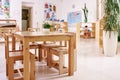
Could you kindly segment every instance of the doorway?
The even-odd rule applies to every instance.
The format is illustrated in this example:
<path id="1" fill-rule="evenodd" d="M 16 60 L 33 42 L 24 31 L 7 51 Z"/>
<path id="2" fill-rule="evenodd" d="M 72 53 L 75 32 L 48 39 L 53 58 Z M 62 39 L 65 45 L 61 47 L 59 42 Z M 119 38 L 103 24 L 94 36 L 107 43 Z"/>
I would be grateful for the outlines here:
<path id="1" fill-rule="evenodd" d="M 30 26 L 31 28 L 30 24 L 31 18 L 30 12 L 31 14 L 31 8 L 27 7 L 22 7 L 22 31 L 26 31 Z"/>

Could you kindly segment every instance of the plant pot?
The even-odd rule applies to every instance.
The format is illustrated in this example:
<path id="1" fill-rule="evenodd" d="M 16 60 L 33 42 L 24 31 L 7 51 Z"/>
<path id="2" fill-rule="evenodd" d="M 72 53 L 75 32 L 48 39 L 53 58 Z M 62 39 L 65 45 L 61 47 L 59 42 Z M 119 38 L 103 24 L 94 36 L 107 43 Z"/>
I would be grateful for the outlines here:
<path id="1" fill-rule="evenodd" d="M 43 33 L 48 34 L 50 33 L 50 29 L 48 29 L 44 28 L 43 31 Z"/>
<path id="2" fill-rule="evenodd" d="M 117 41 L 118 37 L 118 33 L 117 32 L 109 31 L 111 32 L 107 31 L 108 32 L 104 31 L 103 32 L 103 45 L 104 55 L 107 56 L 111 56 L 111 57 L 116 55 L 117 50 L 117 46 L 118 40 Z"/>

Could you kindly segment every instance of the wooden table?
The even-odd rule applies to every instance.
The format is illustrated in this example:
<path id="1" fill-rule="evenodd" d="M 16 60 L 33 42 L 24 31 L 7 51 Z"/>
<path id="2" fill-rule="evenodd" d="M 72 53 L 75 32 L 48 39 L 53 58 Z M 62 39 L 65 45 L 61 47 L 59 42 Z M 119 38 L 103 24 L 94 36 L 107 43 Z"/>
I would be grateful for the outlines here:
<path id="1" fill-rule="evenodd" d="M 29 66 L 30 57 L 29 50 L 29 42 L 45 41 L 58 41 L 65 40 L 69 42 L 68 47 L 69 45 L 68 50 L 69 50 L 68 53 L 69 51 L 68 56 L 68 75 L 71 76 L 74 74 L 74 50 L 73 46 L 74 48 L 73 39 L 74 39 L 72 34 L 68 33 L 53 33 L 45 34 L 41 32 L 16 32 L 13 37 L 13 42 L 12 40 L 13 47 L 11 48 L 15 49 L 15 40 L 16 38 L 22 40 L 23 42 L 23 54 L 24 58 L 23 56 L 24 64 L 24 74 L 23 72 L 24 76 L 24 80 L 30 80 L 30 76 L 29 69 L 30 71 Z"/>

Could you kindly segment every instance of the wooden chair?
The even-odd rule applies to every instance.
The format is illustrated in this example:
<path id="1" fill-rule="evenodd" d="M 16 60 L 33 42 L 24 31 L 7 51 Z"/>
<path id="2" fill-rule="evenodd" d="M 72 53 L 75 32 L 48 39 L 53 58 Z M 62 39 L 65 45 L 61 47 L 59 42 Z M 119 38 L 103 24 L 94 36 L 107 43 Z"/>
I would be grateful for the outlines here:
<path id="1" fill-rule="evenodd" d="M 47 57 L 47 48 L 50 47 L 51 47 L 52 43 L 53 42 L 47 42 L 49 43 L 45 42 L 44 43 L 40 45 L 39 49 L 40 53 L 38 54 L 39 60 L 40 61 L 41 61 Z M 55 46 L 55 45 L 54 44 L 54 46 Z"/>
<path id="2" fill-rule="evenodd" d="M 50 50 L 49 55 L 49 61 L 48 59 L 49 63 L 49 66 L 52 67 L 53 67 L 59 70 L 59 74 L 62 74 L 68 72 L 67 66 L 66 68 L 64 65 L 64 61 L 65 63 L 64 59 L 64 55 L 67 54 L 68 54 L 68 50 L 67 46 L 62 47 L 50 48 L 49 52 Z M 74 43 L 74 46 L 73 46 L 75 50 L 76 46 L 76 37 L 75 33 L 69 33 L 74 35 L 74 41 L 73 39 Z M 53 60 L 52 56 L 54 55 L 58 56 L 59 59 L 57 61 Z"/>
<path id="3" fill-rule="evenodd" d="M 50 48 L 54 48 L 62 46 L 66 46 L 67 45 L 66 42 L 62 41 L 64 42 L 60 41 L 56 41 L 52 42 L 46 42 L 43 44 L 41 44 L 39 51 L 40 49 L 39 60 L 39 61 L 43 61 L 42 60 L 47 58 L 47 64 L 49 67 L 50 65 L 49 58 L 49 53 L 50 49 L 49 51 Z M 48 56 L 48 57 L 47 57 L 47 56 Z"/>
<path id="4" fill-rule="evenodd" d="M 23 68 L 25 67 L 22 66 L 18 68 L 19 67 L 15 68 L 14 66 L 17 60 L 18 61 L 23 60 L 23 54 L 22 50 L 15 50 L 9 51 L 9 45 L 10 47 L 9 42 L 9 37 L 12 35 L 6 34 L 5 34 L 4 38 L 5 36 L 5 48 L 6 62 L 6 75 L 8 76 L 8 80 L 24 80 L 23 77 L 24 79 L 23 74 Z M 34 80 L 35 78 L 35 64 L 34 60 L 35 56 L 31 53 L 30 54 L 30 70 L 31 68 L 30 74 L 31 78 L 30 76 L 30 80 Z M 17 75 L 17 78 L 13 76 L 16 74 L 20 75 L 19 76 L 19 78 Z"/>
<path id="5" fill-rule="evenodd" d="M 51 48 L 50 51 L 51 56 L 49 55 L 51 58 L 53 54 L 54 55 L 55 55 L 59 57 L 59 59 L 57 60 L 53 60 L 53 57 L 52 60 L 50 58 L 51 63 L 50 64 L 50 68 L 51 66 L 59 70 L 59 74 L 62 74 L 67 72 L 67 67 L 64 66 L 64 55 L 68 53 L 68 51 L 67 47 L 60 47 L 56 48 Z"/>

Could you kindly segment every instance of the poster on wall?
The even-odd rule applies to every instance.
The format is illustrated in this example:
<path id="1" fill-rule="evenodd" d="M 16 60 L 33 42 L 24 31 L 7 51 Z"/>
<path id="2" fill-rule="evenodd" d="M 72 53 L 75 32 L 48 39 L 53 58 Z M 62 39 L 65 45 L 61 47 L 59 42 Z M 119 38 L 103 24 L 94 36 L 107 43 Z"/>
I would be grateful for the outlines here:
<path id="1" fill-rule="evenodd" d="M 48 3 L 45 3 L 44 6 L 44 20 L 50 20 L 51 21 L 56 19 L 56 6 L 52 4 Z"/>
<path id="2" fill-rule="evenodd" d="M 76 23 L 81 22 L 82 18 L 81 17 L 81 11 L 74 11 L 76 12 L 72 12 L 68 13 L 67 17 L 68 25 L 68 31 L 72 32 L 76 32 Z"/>
<path id="3" fill-rule="evenodd" d="M 7 19 L 10 15 L 9 13 L 10 11 L 10 4 L 9 0 L 0 0 L 0 14 L 1 16 L 5 16 Z"/>
<path id="4" fill-rule="evenodd" d="M 76 22 L 81 22 L 81 12 L 79 11 L 74 11 L 76 12 L 72 12 L 68 13 L 67 20 L 69 24 L 78 23 Z"/>

